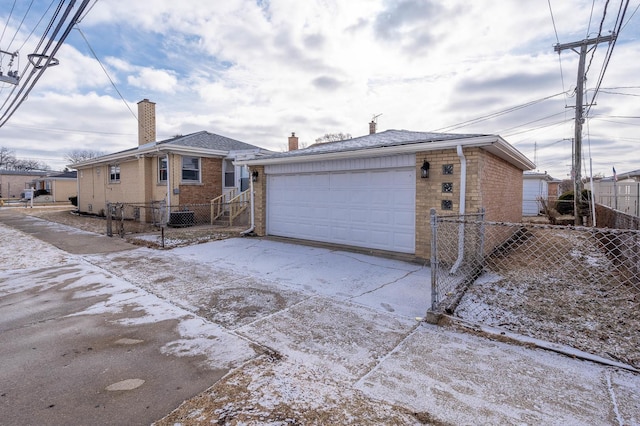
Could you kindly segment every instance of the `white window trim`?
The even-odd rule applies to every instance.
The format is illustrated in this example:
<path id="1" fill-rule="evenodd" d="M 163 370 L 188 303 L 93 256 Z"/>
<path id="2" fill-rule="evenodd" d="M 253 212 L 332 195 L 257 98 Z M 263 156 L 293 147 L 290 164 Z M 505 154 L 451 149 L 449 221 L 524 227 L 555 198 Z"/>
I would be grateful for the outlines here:
<path id="1" fill-rule="evenodd" d="M 238 186 L 237 183 L 237 172 L 236 167 L 237 166 L 233 165 L 233 160 L 226 157 L 223 161 L 223 184 L 224 188 L 235 188 Z M 227 168 L 229 164 L 232 169 L 233 175 L 233 183 L 231 186 L 227 186 L 226 181 L 227 174 L 228 172 Z"/>
<path id="2" fill-rule="evenodd" d="M 165 155 L 165 157 L 164 157 L 158 157 L 158 175 L 157 175 L 159 184 L 160 183 L 166 183 L 169 171 L 168 168 L 168 161 Z M 165 170 L 165 179 L 162 179 L 161 174 L 162 170 L 161 165 L 163 161 L 165 165 L 164 172 Z"/>
<path id="3" fill-rule="evenodd" d="M 201 183 L 202 177 L 202 164 L 201 157 L 189 156 L 183 156 L 181 160 L 181 182 L 184 183 Z M 198 166 L 197 170 L 198 174 L 198 180 L 184 179 L 184 171 L 187 170 L 196 170 L 194 169 L 185 169 L 184 164 L 184 160 L 187 158 L 196 158 L 198 161 Z"/>
<path id="4" fill-rule="evenodd" d="M 110 164 L 107 166 L 108 170 L 108 175 L 109 175 L 108 179 L 110 184 L 120 183 L 121 181 L 121 173 L 120 164 L 114 163 L 116 164 Z M 116 173 L 112 173 L 112 168 L 116 168 L 114 169 L 118 171 Z M 116 174 L 118 178 L 113 178 Z"/>

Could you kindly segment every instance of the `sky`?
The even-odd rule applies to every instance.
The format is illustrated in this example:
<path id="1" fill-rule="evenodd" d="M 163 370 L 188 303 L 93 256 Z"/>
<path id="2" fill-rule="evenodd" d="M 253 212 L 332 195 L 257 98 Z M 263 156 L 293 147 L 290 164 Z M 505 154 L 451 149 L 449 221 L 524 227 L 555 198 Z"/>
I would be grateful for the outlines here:
<path id="1" fill-rule="evenodd" d="M 556 52 L 554 46 L 608 34 L 620 28 L 615 44 L 601 43 L 586 55 L 585 105 L 590 104 L 582 131 L 582 175 L 610 175 L 639 169 L 640 83 L 637 60 L 640 55 L 640 0 L 504 0 L 498 1 L 430 0 L 228 0 L 224 2 L 152 0 L 141 2 L 118 0 L 92 0 L 55 55 L 59 65 L 45 69 L 25 100 L 0 129 L 0 146 L 12 150 L 18 158 L 42 161 L 59 171 L 68 164 L 64 155 L 78 148 L 111 153 L 137 146 L 137 102 L 146 98 L 156 103 L 157 140 L 204 130 L 276 151 L 286 151 L 287 137 L 294 131 L 304 146 L 329 133 L 347 133 L 354 137 L 368 134 L 368 124 L 375 115 L 379 132 L 390 129 L 500 135 L 538 165 L 535 169 L 561 179 L 571 178 L 572 148 L 579 53 L 569 49 Z M 0 56 L 2 71 L 25 69 L 59 3 L 51 0 L 0 0 L 0 50 L 18 53 L 11 65 L 8 53 Z M 19 87 L 0 82 L 0 116 Z"/>

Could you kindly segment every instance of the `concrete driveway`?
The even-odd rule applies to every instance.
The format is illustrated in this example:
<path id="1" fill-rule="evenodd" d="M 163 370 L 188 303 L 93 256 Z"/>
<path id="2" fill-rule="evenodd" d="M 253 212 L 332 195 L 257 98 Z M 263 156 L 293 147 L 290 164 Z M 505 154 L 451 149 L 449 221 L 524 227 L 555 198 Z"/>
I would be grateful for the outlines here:
<path id="1" fill-rule="evenodd" d="M 397 323 L 404 325 L 391 334 L 401 336 L 417 324 L 410 317 L 424 313 L 427 299 L 415 300 L 415 288 L 424 288 L 428 270 L 421 266 L 356 254 L 254 239 L 236 239 L 166 251 L 139 248 L 116 238 L 110 238 L 4 210 L 0 210 L 0 237 L 4 245 L 0 260 L 0 359 L 4 360 L 0 375 L 1 424 L 148 424 L 168 414 L 185 400 L 198 394 L 249 360 L 271 353 L 270 342 L 253 340 L 235 331 L 260 319 L 310 303 L 316 308 L 326 296 L 406 317 Z M 395 339 L 380 346 L 391 347 Z"/>
<path id="2" fill-rule="evenodd" d="M 164 251 L 131 247 L 116 239 L 76 231 L 30 217 L 28 227 L 39 229 L 38 239 L 4 225 L 26 224 L 0 208 L 0 241 L 11 249 L 0 252 L 0 407 L 2 424 L 222 424 L 575 424 L 640 424 L 640 376 L 624 370 L 486 338 L 416 321 L 429 304 L 429 268 L 419 265 L 346 252 L 253 238 L 231 239 Z M 56 235 L 55 247 L 45 242 L 50 234 Z"/>

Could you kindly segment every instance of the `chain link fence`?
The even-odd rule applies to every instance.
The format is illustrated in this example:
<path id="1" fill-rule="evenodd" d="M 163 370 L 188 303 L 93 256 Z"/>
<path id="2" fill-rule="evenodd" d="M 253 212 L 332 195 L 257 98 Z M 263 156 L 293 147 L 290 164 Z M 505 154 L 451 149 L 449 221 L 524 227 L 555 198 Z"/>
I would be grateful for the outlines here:
<path id="1" fill-rule="evenodd" d="M 106 234 L 110 236 L 118 235 L 139 244 L 154 247 L 172 247 L 197 242 L 214 240 L 228 237 L 230 233 L 240 232 L 235 227 L 242 228 L 248 226 L 248 205 L 215 205 L 210 203 L 204 204 L 186 204 L 168 207 L 164 201 L 148 203 L 107 203 Z M 232 217 L 227 213 L 231 212 L 242 212 Z"/>
<path id="2" fill-rule="evenodd" d="M 432 312 L 446 313 L 474 323 L 496 327 L 547 341 L 565 345 L 640 368 L 640 231 L 528 224 L 485 222 L 482 214 L 462 216 L 437 216 L 432 212 L 431 222 L 432 234 L 431 270 L 432 274 Z"/>

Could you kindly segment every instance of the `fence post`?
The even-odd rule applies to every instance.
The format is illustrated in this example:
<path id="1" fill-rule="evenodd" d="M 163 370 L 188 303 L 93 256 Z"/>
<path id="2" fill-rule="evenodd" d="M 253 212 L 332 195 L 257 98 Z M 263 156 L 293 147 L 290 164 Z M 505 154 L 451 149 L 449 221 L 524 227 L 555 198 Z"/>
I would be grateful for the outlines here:
<path id="1" fill-rule="evenodd" d="M 107 236 L 111 237 L 113 236 L 112 227 L 112 212 L 111 203 L 107 201 L 106 206 L 106 212 L 107 216 L 106 221 L 106 225 L 107 229 L 106 230 Z"/>
<path id="2" fill-rule="evenodd" d="M 485 235 L 486 231 L 485 222 L 485 209 L 483 206 L 480 211 L 480 229 L 479 233 L 480 233 L 479 237 L 480 239 L 479 244 L 480 266 L 484 269 L 485 261 L 484 255 Z"/>
<path id="3" fill-rule="evenodd" d="M 437 251 L 437 219 L 436 212 L 435 208 L 430 208 L 431 242 L 430 264 L 431 270 L 431 310 L 435 311 L 438 302 L 437 281 L 437 270 L 438 266 Z"/>

